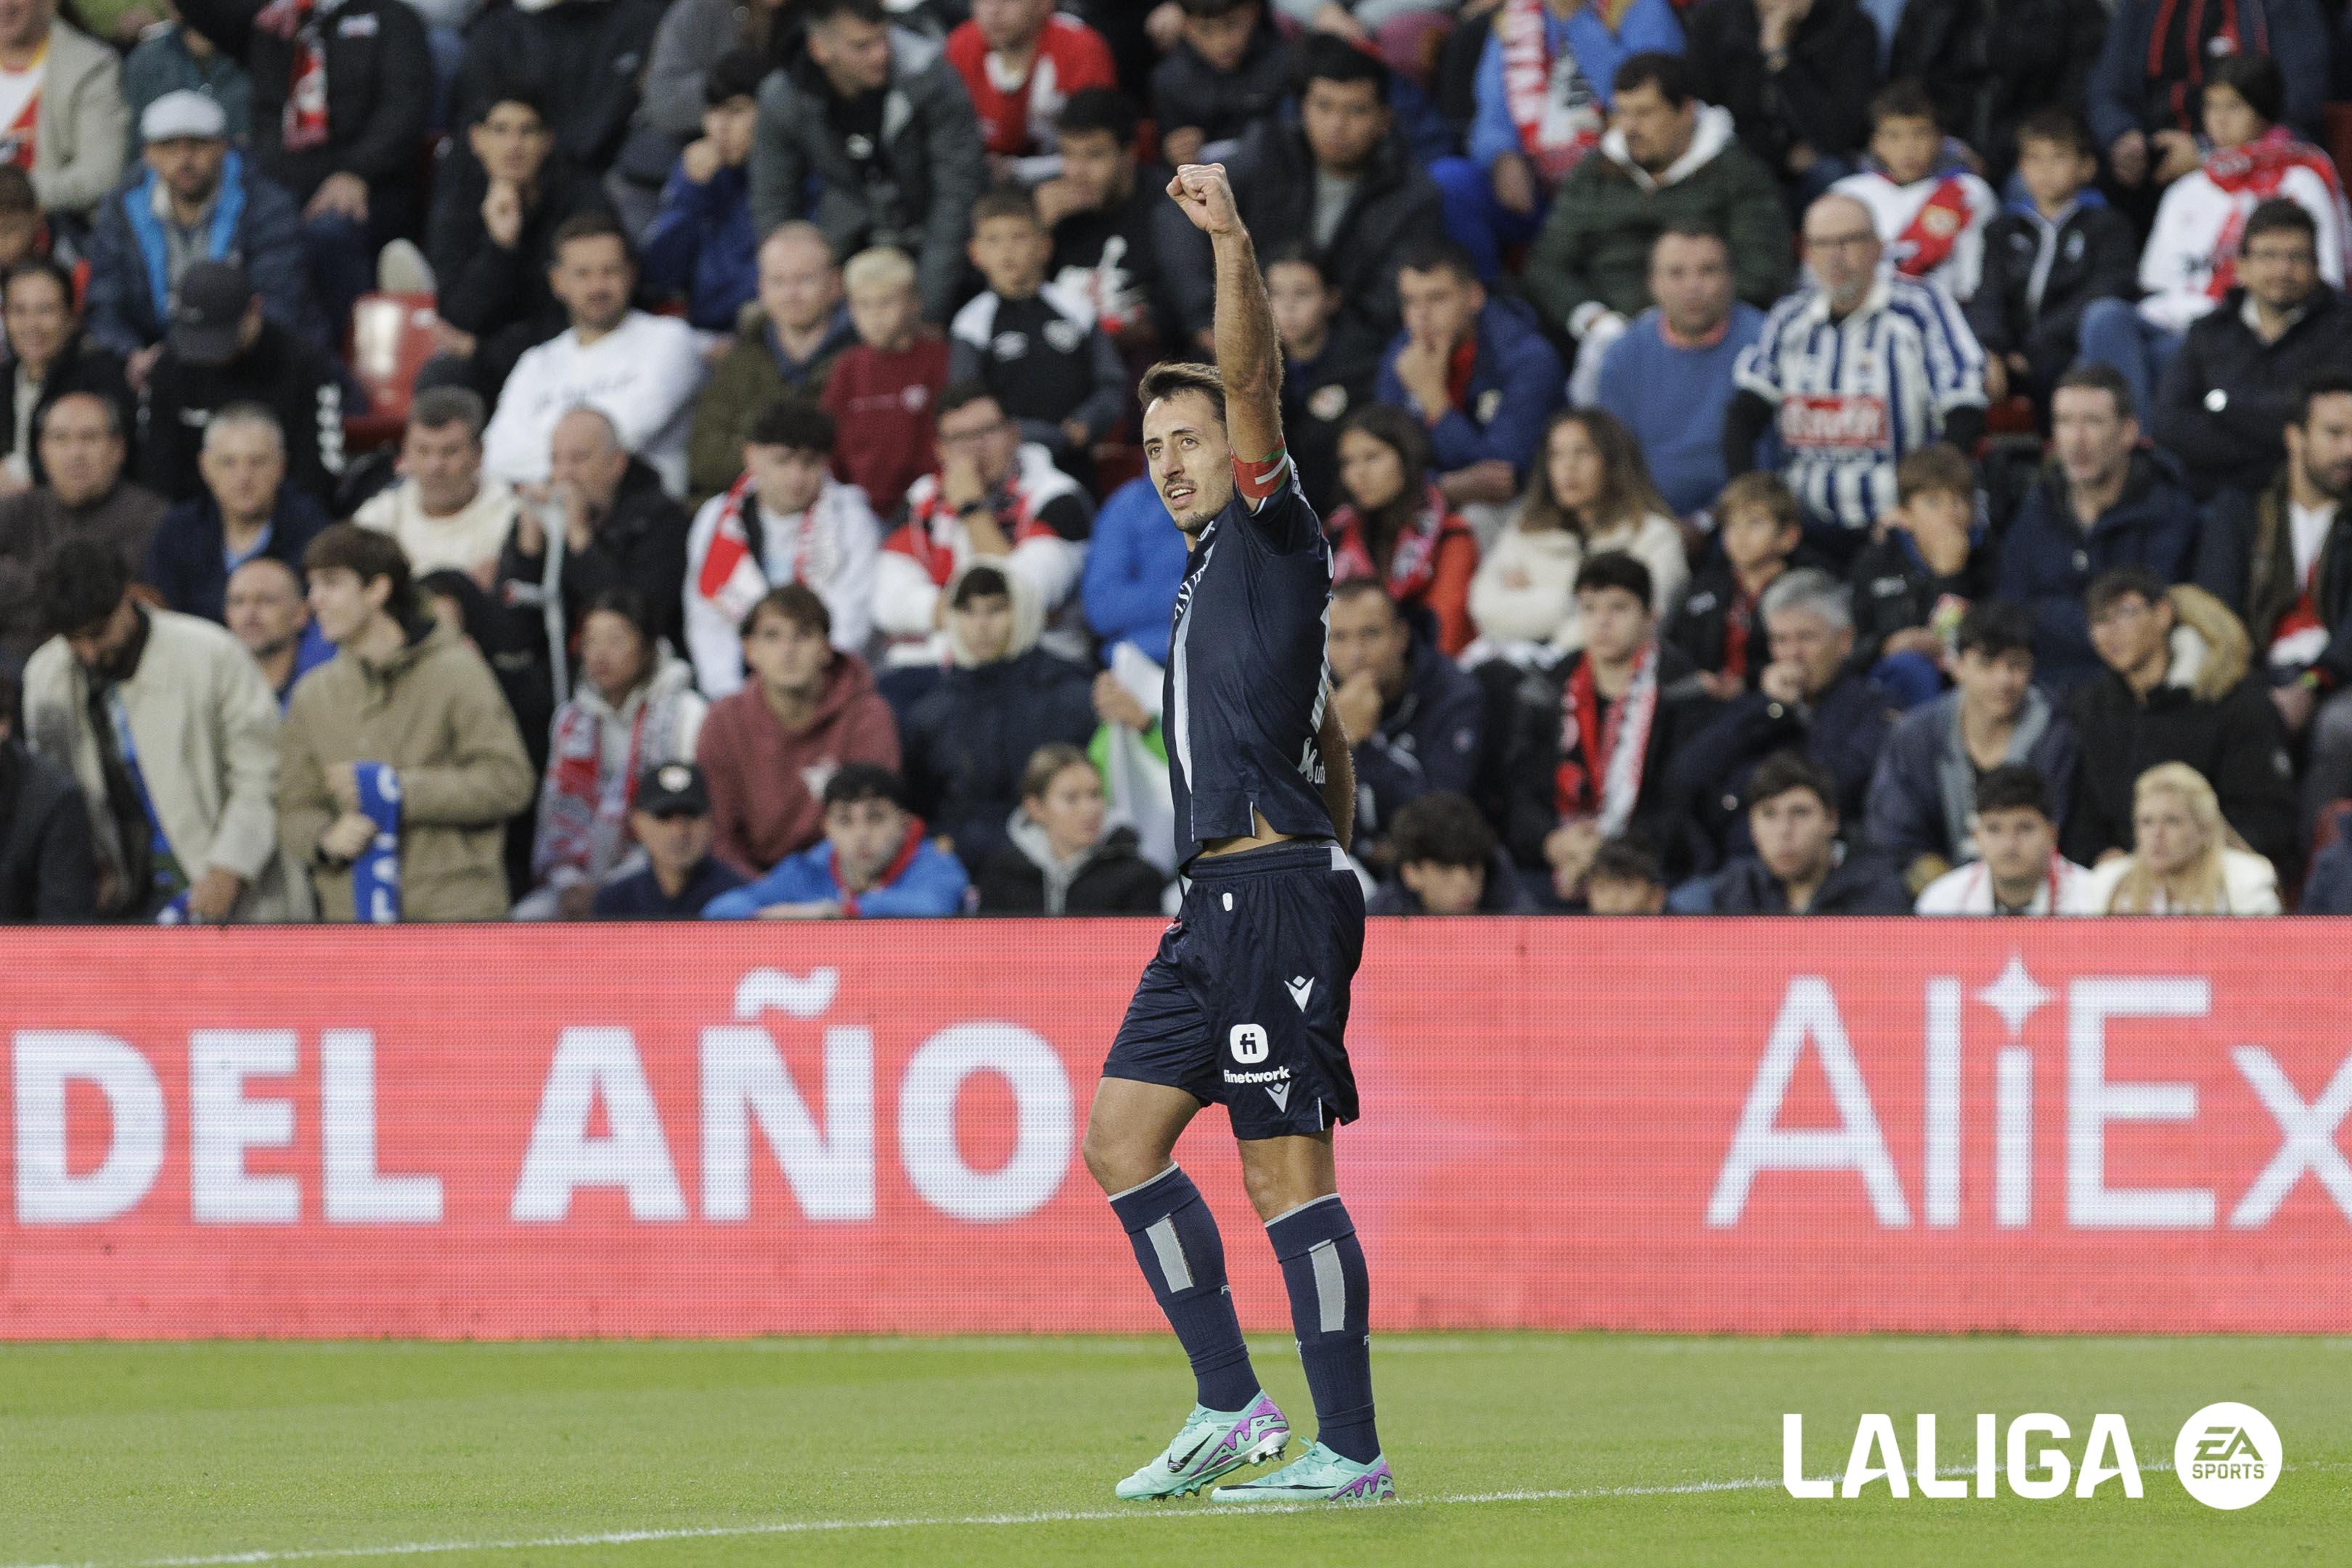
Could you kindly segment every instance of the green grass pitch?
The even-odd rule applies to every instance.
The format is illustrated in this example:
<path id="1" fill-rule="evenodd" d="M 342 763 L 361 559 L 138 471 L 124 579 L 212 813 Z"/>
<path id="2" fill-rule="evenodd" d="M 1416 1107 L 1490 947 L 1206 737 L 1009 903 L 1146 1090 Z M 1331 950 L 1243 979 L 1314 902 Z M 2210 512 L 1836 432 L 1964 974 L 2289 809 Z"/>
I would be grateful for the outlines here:
<path id="1" fill-rule="evenodd" d="M 785 1563 L 1084 1564 L 1221 1561 L 1342 1564 L 1633 1563 L 2252 1565 L 2352 1563 L 2352 1339 L 1672 1338 L 1624 1335 L 1385 1335 L 1374 1341 L 1383 1439 L 1408 1505 L 1239 1516 L 1195 1500 L 1148 1507 L 1116 1504 L 1111 1482 L 1159 1451 L 1191 1399 L 1180 1355 L 1166 1340 L 1047 1339 L 502 1344 L 233 1343 L 0 1346 L 0 1565 L 284 1563 L 642 1568 Z M 2134 1502 L 2112 1481 L 2092 1500 L 1895 1501 L 1879 1484 L 1858 1500 L 1794 1500 L 1780 1489 L 1781 1413 L 1805 1414 L 1807 1473 L 1842 1471 L 1860 1413 L 1890 1412 L 1907 1447 L 1916 1412 L 1937 1412 L 1946 1467 L 1973 1463 L 1974 1413 L 2056 1412 L 2074 1425 L 2073 1459 L 2096 1412 L 2126 1415 L 2147 1495 Z M 2288 1468 L 2267 1500 L 2241 1513 L 2216 1513 L 2189 1500 L 2168 1468 L 2175 1433 L 2192 1410 L 2223 1398 L 2253 1404 L 2280 1428 Z M 1287 1342 L 1256 1341 L 1258 1364 L 1305 1437 L 1313 1414 Z"/>

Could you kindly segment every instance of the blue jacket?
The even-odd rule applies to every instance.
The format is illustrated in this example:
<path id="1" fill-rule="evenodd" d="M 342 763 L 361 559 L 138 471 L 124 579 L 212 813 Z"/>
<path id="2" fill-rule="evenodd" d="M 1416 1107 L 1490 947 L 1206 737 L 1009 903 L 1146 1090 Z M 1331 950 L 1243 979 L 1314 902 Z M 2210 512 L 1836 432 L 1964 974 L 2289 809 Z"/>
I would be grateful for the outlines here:
<path id="1" fill-rule="evenodd" d="M 1865 811 L 1865 837 L 1870 847 L 1904 867 L 1930 855 L 1955 865 L 1969 858 L 1961 854 L 1974 805 L 1975 773 L 1959 740 L 1959 694 L 1954 690 L 1906 715 L 1889 737 L 1870 785 Z M 2030 763 L 2042 773 L 2060 826 L 2072 795 L 2079 746 L 2072 725 L 2039 689 L 2030 688 L 2005 761 Z"/>
<path id="2" fill-rule="evenodd" d="M 170 609 L 221 623 L 225 617 L 225 596 L 228 574 L 221 514 L 209 491 L 166 511 L 152 542 L 141 580 L 159 591 Z M 300 574 L 303 553 L 310 541 L 332 521 L 317 501 L 290 483 L 281 484 L 268 536 L 259 553 L 281 560 Z"/>
<path id="3" fill-rule="evenodd" d="M 1446 474 L 1490 458 L 1510 462 L 1517 479 L 1524 479 L 1549 416 L 1565 400 L 1565 375 L 1559 357 L 1542 334 L 1533 308 L 1517 300 L 1490 295 L 1475 323 L 1476 352 L 1464 402 L 1439 419 L 1429 430 L 1435 470 Z M 1377 400 L 1422 413 L 1395 374 L 1395 362 L 1410 340 L 1402 331 L 1391 342 L 1376 381 Z"/>
<path id="4" fill-rule="evenodd" d="M 1685 41 L 1674 7 L 1667 0 L 1633 0 L 1613 34 L 1593 6 L 1580 6 L 1564 22 L 1546 14 L 1547 35 L 1555 51 L 1565 46 L 1604 110 L 1610 106 L 1617 67 L 1629 56 L 1648 50 L 1682 55 Z M 1521 150 L 1504 90 L 1500 29 L 1489 32 L 1475 69 L 1475 114 L 1467 137 L 1467 153 L 1483 170 L 1503 152 Z"/>
<path id="5" fill-rule="evenodd" d="M 2085 80 L 2085 117 L 2101 153 L 2127 131 L 2149 132 L 2177 124 L 2168 98 L 2147 78 L 2146 65 L 2158 15 L 2173 9 L 2176 0 L 2123 0 L 2115 7 L 2103 47 Z M 2285 83 L 2283 120 L 2308 137 L 2319 136 L 2322 107 L 2327 96 L 2330 47 L 2327 24 L 2317 0 L 2237 0 L 2240 34 L 2249 53 L 2266 54 L 2277 64 Z"/>
<path id="6" fill-rule="evenodd" d="M 969 881 L 961 861 L 924 838 L 922 823 L 917 818 L 909 822 L 909 846 L 878 885 L 854 898 L 846 894 L 835 876 L 833 847 L 825 840 L 783 860 L 759 880 L 715 898 L 702 910 L 705 920 L 753 919 L 761 909 L 773 905 L 838 900 L 851 918 L 941 917 L 961 911 Z"/>
<path id="7" fill-rule="evenodd" d="M 1997 597 L 2030 607 L 2034 616 L 2036 679 L 2046 689 L 2063 694 L 2100 671 L 2090 639 L 2083 598 L 2091 581 L 2108 569 L 2127 564 L 2147 567 L 2169 584 L 2189 578 L 2201 522 L 2193 500 L 2148 455 L 2136 455 L 2122 497 L 2085 533 L 2075 520 L 2062 475 L 2048 474 L 2028 492 L 2001 542 Z"/>
<path id="8" fill-rule="evenodd" d="M 1102 641 L 1101 655 L 1107 666 L 1117 643 L 1130 643 L 1157 664 L 1167 663 L 1174 604 L 1189 554 L 1186 543 L 1148 476 L 1129 481 L 1108 496 L 1096 516 L 1080 589 L 1087 623 Z"/>
<path id="9" fill-rule="evenodd" d="M 707 184 L 696 184 L 686 179 L 681 162 L 664 184 L 658 213 L 642 238 L 642 266 L 646 283 L 656 294 L 686 296 L 689 324 L 705 331 L 734 332 L 740 307 L 757 296 L 757 239 L 751 210 L 749 173 L 743 168 L 720 168 Z"/>
<path id="10" fill-rule="evenodd" d="M 89 241 L 88 330 L 92 339 L 125 356 L 162 340 L 168 323 L 170 289 L 163 224 L 153 213 L 154 172 L 143 166 L 98 210 Z M 241 153 L 227 153 L 206 237 L 206 258 L 241 261 L 270 320 L 316 344 L 326 346 L 325 329 L 310 301 L 299 214 L 288 193 L 248 169 Z"/>

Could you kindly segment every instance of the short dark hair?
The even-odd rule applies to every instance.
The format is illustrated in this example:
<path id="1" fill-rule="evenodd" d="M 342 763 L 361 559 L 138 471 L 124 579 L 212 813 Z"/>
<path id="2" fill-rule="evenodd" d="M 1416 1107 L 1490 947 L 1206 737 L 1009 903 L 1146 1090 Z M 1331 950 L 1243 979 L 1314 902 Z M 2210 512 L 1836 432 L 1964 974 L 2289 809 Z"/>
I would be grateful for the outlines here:
<path id="1" fill-rule="evenodd" d="M 488 411 L 480 395 L 469 387 L 450 385 L 432 387 L 418 393 L 412 403 L 407 425 L 423 429 L 439 429 L 454 424 L 464 424 L 470 439 L 479 441 L 487 424 Z"/>
<path id="2" fill-rule="evenodd" d="M 1221 426 L 1226 420 L 1226 391 L 1219 371 L 1213 366 L 1196 362 L 1170 360 L 1159 362 L 1147 370 L 1139 384 L 1138 406 L 1147 411 L 1155 401 L 1187 393 L 1198 394 L 1211 402 Z"/>
<path id="3" fill-rule="evenodd" d="M 2133 563 L 2111 568 L 2094 578 L 2084 593 L 2085 616 L 2094 620 L 2116 602 L 2125 596 L 2137 596 L 2151 606 L 2168 601 L 2169 586 L 2162 577 L 2149 568 Z"/>
<path id="4" fill-rule="evenodd" d="M 1058 134 L 1065 139 L 1081 133 L 1108 133 L 1116 145 L 1124 148 L 1135 143 L 1139 115 L 1132 100 L 1116 88 L 1087 88 L 1071 95 L 1063 107 L 1057 121 Z"/>
<path id="5" fill-rule="evenodd" d="M 302 562 L 304 573 L 312 578 L 323 570 L 346 570 L 357 576 L 363 587 L 379 577 L 388 580 L 391 588 L 383 609 L 404 626 L 415 624 L 419 615 L 419 595 L 405 552 L 393 536 L 346 521 L 330 525 L 314 537 L 305 550 Z"/>
<path id="6" fill-rule="evenodd" d="M 625 259 L 634 267 L 636 255 L 627 231 L 614 215 L 600 208 L 580 210 L 563 219 L 553 231 L 548 251 L 551 266 L 560 264 L 563 249 L 567 245 L 580 240 L 609 237 L 620 242 Z"/>
<path id="7" fill-rule="evenodd" d="M 876 26 L 887 26 L 888 17 L 881 0 L 810 0 L 804 8 L 805 25 L 815 26 L 845 17 Z"/>
<path id="8" fill-rule="evenodd" d="M 2277 124 L 2284 114 L 2286 94 L 2284 74 L 2273 59 L 2266 54 L 2242 52 L 2213 61 L 2206 70 L 2206 90 L 2219 85 L 2234 90 L 2267 126 Z"/>
<path id="9" fill-rule="evenodd" d="M 1261 275 L 1268 275 L 1275 267 L 1291 265 L 1307 267 L 1315 272 L 1326 288 L 1329 287 L 1330 268 L 1323 255 L 1306 239 L 1293 239 L 1278 243 L 1273 249 L 1260 256 Z"/>
<path id="10" fill-rule="evenodd" d="M 1921 82 L 1913 79 L 1900 79 L 1885 85 L 1870 100 L 1867 112 L 1874 131 L 1886 119 L 1923 119 L 1940 128 L 1940 119 L 1932 98 Z"/>
<path id="11" fill-rule="evenodd" d="M 45 278 L 56 285 L 68 312 L 77 308 L 79 302 L 71 274 L 51 258 L 36 255 L 26 257 L 9 267 L 4 276 L 0 276 L 0 299 L 5 299 L 20 280 L 29 278 Z"/>
<path id="12" fill-rule="evenodd" d="M 1002 411 L 1002 402 L 986 384 L 975 378 L 950 383 L 935 398 L 933 411 L 935 426 L 948 416 L 966 407 L 983 400 L 995 402 Z"/>
<path id="13" fill-rule="evenodd" d="M 1180 8 L 1188 18 L 1211 19 L 1229 15 L 1241 9 L 1254 0 L 1179 0 Z"/>
<path id="14" fill-rule="evenodd" d="M 1584 557 L 1575 580 L 1575 592 L 1580 595 L 1589 591 L 1617 589 L 1632 595 L 1646 608 L 1652 605 L 1655 580 L 1646 564 L 1624 551 L 1604 551 Z"/>
<path id="15" fill-rule="evenodd" d="M 582 616 L 583 626 L 588 616 L 602 613 L 616 616 L 628 623 L 638 634 L 641 640 L 650 647 L 654 639 L 648 605 L 646 596 L 634 588 L 625 585 L 614 585 L 601 590 L 591 598 Z"/>
<path id="16" fill-rule="evenodd" d="M 1635 883 L 1664 887 L 1664 877 L 1658 856 L 1638 837 L 1622 837 L 1604 841 L 1595 851 L 1587 874 L 1587 886 L 1598 882 Z"/>
<path id="17" fill-rule="evenodd" d="M 509 78 L 494 80 L 477 97 L 470 119 L 472 124 L 483 124 L 499 104 L 513 103 L 530 110 L 545 127 L 551 123 L 546 94 L 536 81 Z"/>
<path id="18" fill-rule="evenodd" d="M 822 791 L 822 805 L 828 810 L 835 805 L 856 804 L 874 799 L 885 800 L 903 810 L 910 809 L 906 785 L 898 773 L 879 764 L 868 763 L 850 763 L 839 767 Z"/>
<path id="19" fill-rule="evenodd" d="M 1397 867 L 1414 864 L 1487 868 L 1495 854 L 1498 843 L 1495 831 L 1466 795 L 1443 791 L 1422 795 L 1398 809 L 1389 838 Z"/>
<path id="20" fill-rule="evenodd" d="M 1615 95 L 1645 87 L 1653 88 L 1676 110 L 1687 105 L 1696 96 L 1695 74 L 1682 56 L 1657 50 L 1644 50 L 1626 57 L 1618 65 L 1612 88 Z"/>
<path id="21" fill-rule="evenodd" d="M 118 442 L 126 438 L 122 407 L 110 396 L 98 391 L 76 389 L 61 392 L 37 413 L 33 434 L 37 440 L 45 434 L 48 424 L 69 400 L 86 400 L 93 403 L 102 411 L 110 436 Z"/>
<path id="22" fill-rule="evenodd" d="M 2263 234 L 2292 231 L 2299 234 L 2316 249 L 2317 229 L 2314 217 L 2301 204 L 2292 198 L 2272 197 L 2258 204 L 2247 216 L 2241 236 L 2239 249 L 2241 257 L 2249 254 L 2253 241 Z"/>
<path id="23" fill-rule="evenodd" d="M 994 565 L 976 564 L 966 570 L 957 581 L 949 603 L 951 608 L 963 608 L 975 599 L 988 597 L 1010 597 L 1012 590 L 1009 578 L 1002 569 Z"/>
<path id="24" fill-rule="evenodd" d="M 2026 141 L 2037 141 L 2062 146 L 2083 156 L 2095 158 L 2097 154 L 2090 132 L 2078 114 L 2063 105 L 2052 105 L 2038 109 L 2021 118 L 2014 134 L 2015 141 L 2021 147 Z"/>
<path id="25" fill-rule="evenodd" d="M 739 97 L 757 98 L 762 82 L 773 66 L 766 55 L 757 48 L 740 47 L 727 52 L 707 68 L 703 85 L 703 100 L 706 107 L 717 108 Z"/>
<path id="26" fill-rule="evenodd" d="M 1476 262 L 1468 250 L 1457 241 L 1439 236 L 1423 236 L 1407 244 L 1400 253 L 1396 266 L 1399 272 L 1409 270 L 1422 274 L 1440 270 L 1451 271 L 1462 283 L 1475 284 L 1480 281 Z"/>
<path id="27" fill-rule="evenodd" d="M 1337 83 L 1368 82 L 1373 85 L 1377 102 L 1387 104 L 1390 95 L 1390 70 L 1378 56 L 1328 33 L 1315 32 L 1295 45 L 1298 89 L 1302 99 L 1310 82 L 1321 79 Z"/>
<path id="28" fill-rule="evenodd" d="M 829 608 L 816 592 L 802 582 L 790 582 L 770 589 L 747 611 L 739 627 L 739 636 L 749 638 L 763 613 L 773 613 L 803 631 L 829 638 L 833 626 Z"/>
<path id="29" fill-rule="evenodd" d="M 1744 804 L 1748 809 L 1794 790 L 1810 791 L 1832 816 L 1838 811 L 1835 782 L 1825 769 L 1801 751 L 1786 750 L 1769 755 L 1757 768 L 1748 783 Z"/>
<path id="30" fill-rule="evenodd" d="M 1358 576 L 1342 579 L 1333 584 L 1331 591 L 1332 602 L 1336 605 L 1342 601 L 1361 598 L 1376 598 L 1389 606 L 1392 615 L 1401 615 L 1402 611 L 1383 580 L 1376 576 Z"/>
<path id="31" fill-rule="evenodd" d="M 1974 651 L 1986 658 L 1997 658 L 2013 652 L 2033 653 L 2034 622 L 2031 612 L 2022 605 L 1997 599 L 1982 599 L 1972 602 L 1960 619 L 1955 637 L 1955 651 L 1960 653 Z"/>
<path id="32" fill-rule="evenodd" d="M 2352 395 L 2352 371 L 2336 368 L 2324 368 L 2310 373 L 2298 383 L 2294 401 L 2289 409 L 2286 423 L 2298 428 L 2307 428 L 2313 405 L 2319 398 L 2338 395 Z"/>
<path id="33" fill-rule="evenodd" d="M 1045 227 L 1034 198 L 1027 187 L 1013 183 L 996 184 L 983 193 L 972 203 L 969 220 L 971 230 L 976 233 L 982 224 L 993 219 L 1011 217 L 1022 219 L 1042 232 Z"/>
<path id="34" fill-rule="evenodd" d="M 756 415 L 745 437 L 747 446 L 778 447 L 795 451 L 814 451 L 830 455 L 835 444 L 837 426 L 835 417 L 820 405 L 803 395 L 789 395 L 768 402 Z"/>
<path id="35" fill-rule="evenodd" d="M 2042 772 L 2031 763 L 2007 762 L 1989 771 L 1976 783 L 1975 809 L 1979 815 L 1995 810 L 2032 809 L 2053 820 L 2048 783 Z"/>
<path id="36" fill-rule="evenodd" d="M 1710 240 L 1729 249 L 1729 240 L 1721 227 L 1700 217 L 1686 216 L 1678 217 L 1662 226 L 1650 248 L 1654 256 L 1658 243 L 1669 237 Z"/>
<path id="37" fill-rule="evenodd" d="M 1958 447 L 1947 442 L 1936 441 L 1906 454 L 1895 468 L 1898 504 L 1907 504 L 1914 497 L 1924 492 L 1940 493 L 1973 501 L 1977 490 L 1975 468 Z"/>
<path id="38" fill-rule="evenodd" d="M 121 550 L 92 538 L 70 536 L 53 548 L 43 562 L 40 576 L 40 595 L 47 607 L 49 629 L 58 635 L 75 635 L 110 617 L 130 591 L 133 574 Z"/>
<path id="39" fill-rule="evenodd" d="M 2119 418 L 2136 417 L 2137 410 L 2134 395 L 2119 371 L 2104 362 L 2085 361 L 2072 367 L 2060 375 L 2052 388 L 2053 405 L 2058 392 L 2072 389 L 2094 390 L 2105 393 L 2113 399 Z"/>

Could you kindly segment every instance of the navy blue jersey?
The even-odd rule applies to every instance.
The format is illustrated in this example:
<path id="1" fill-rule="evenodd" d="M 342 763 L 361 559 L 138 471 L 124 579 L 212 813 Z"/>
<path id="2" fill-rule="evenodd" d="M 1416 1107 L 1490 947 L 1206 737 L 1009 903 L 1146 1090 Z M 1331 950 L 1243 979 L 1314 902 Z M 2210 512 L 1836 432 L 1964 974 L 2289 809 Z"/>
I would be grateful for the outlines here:
<path id="1" fill-rule="evenodd" d="M 1336 830 L 1320 792 L 1326 771 L 1317 738 L 1322 722 L 1332 558 L 1321 521 L 1301 493 L 1294 467 L 1254 512 L 1239 491 L 1195 541 L 1175 604 L 1162 705 L 1181 868 L 1208 841 L 1254 834 L 1253 807 L 1276 833 L 1331 837 Z"/>

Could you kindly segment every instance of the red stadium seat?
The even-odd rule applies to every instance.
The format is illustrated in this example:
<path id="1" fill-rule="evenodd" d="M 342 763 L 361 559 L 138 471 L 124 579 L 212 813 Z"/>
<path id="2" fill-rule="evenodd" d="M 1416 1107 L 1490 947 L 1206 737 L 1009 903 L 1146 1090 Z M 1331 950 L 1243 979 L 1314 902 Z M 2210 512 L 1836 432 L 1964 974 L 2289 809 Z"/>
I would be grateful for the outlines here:
<path id="1" fill-rule="evenodd" d="M 2016 395 L 1988 408 L 1985 427 L 1988 435 L 2017 435 L 2031 436 L 2038 434 L 2033 406 L 2029 398 Z"/>
<path id="2" fill-rule="evenodd" d="M 371 293 L 359 299 L 353 309 L 346 362 L 368 399 L 368 410 L 345 418 L 346 448 L 363 451 L 396 440 L 405 422 L 417 374 L 436 351 L 435 300 L 430 294 Z"/>

